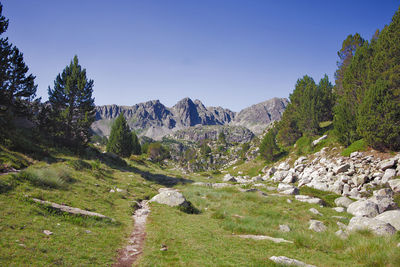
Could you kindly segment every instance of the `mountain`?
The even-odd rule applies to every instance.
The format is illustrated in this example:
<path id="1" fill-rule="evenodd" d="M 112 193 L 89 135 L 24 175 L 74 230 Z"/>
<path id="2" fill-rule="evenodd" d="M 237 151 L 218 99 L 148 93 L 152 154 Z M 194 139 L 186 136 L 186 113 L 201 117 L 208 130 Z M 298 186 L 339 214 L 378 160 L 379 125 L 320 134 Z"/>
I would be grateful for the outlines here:
<path id="1" fill-rule="evenodd" d="M 137 131 L 140 136 L 146 136 L 155 139 L 160 139 L 164 136 L 186 128 L 198 125 L 223 125 L 242 126 L 248 128 L 256 134 L 260 134 L 268 124 L 275 120 L 279 120 L 288 102 L 286 98 L 274 98 L 252 106 L 237 113 L 221 107 L 205 107 L 200 100 L 193 101 L 189 98 L 184 98 L 170 108 L 163 105 L 159 100 L 155 100 L 137 104 L 132 106 L 105 105 L 96 107 L 96 120 L 92 126 L 92 130 L 99 135 L 109 135 L 111 126 L 115 118 L 122 112 L 125 116 L 129 126 Z"/>

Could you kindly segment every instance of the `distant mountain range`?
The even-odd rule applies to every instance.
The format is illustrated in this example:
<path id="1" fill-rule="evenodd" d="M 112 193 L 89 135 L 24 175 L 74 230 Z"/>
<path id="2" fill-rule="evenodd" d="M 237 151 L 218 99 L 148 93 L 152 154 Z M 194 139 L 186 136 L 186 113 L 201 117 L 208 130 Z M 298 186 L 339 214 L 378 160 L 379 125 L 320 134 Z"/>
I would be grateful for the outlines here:
<path id="1" fill-rule="evenodd" d="M 256 104 L 244 109 L 237 113 L 221 107 L 205 107 L 200 100 L 193 101 L 189 98 L 184 98 L 172 107 L 168 108 L 158 100 L 149 101 L 131 106 L 105 105 L 96 107 L 96 120 L 92 126 L 92 130 L 99 135 L 109 135 L 112 123 L 117 116 L 122 112 L 126 118 L 129 126 L 133 129 L 138 132 L 140 136 L 146 136 L 157 140 L 168 134 L 193 126 L 206 125 L 242 126 L 247 128 L 257 135 L 262 133 L 265 128 L 272 122 L 280 119 L 288 103 L 287 98 L 275 98 Z"/>

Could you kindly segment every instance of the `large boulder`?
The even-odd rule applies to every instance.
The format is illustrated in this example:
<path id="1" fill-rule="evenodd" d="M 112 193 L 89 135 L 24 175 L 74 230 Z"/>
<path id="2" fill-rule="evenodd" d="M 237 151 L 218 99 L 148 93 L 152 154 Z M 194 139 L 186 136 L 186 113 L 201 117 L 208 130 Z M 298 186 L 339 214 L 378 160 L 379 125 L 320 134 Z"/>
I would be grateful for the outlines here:
<path id="1" fill-rule="evenodd" d="M 384 174 L 382 178 L 381 179 L 381 180 L 383 184 L 388 183 L 388 181 L 392 179 L 392 178 L 396 176 L 396 170 L 394 169 L 388 168 L 390 169 L 386 169 Z"/>
<path id="2" fill-rule="evenodd" d="M 223 182 L 236 182 L 238 181 L 234 178 L 236 177 L 231 176 L 230 174 L 226 174 L 223 178 Z"/>
<path id="3" fill-rule="evenodd" d="M 347 228 L 348 231 L 367 230 L 371 230 L 374 234 L 379 235 L 392 235 L 396 233 L 396 229 L 390 224 L 374 218 L 372 218 L 356 216 L 351 219 Z"/>
<path id="4" fill-rule="evenodd" d="M 383 212 L 383 213 L 375 217 L 375 219 L 391 224 L 396 230 L 400 230 L 400 210 L 391 210 L 389 211 Z"/>
<path id="5" fill-rule="evenodd" d="M 354 202 L 350 199 L 346 197 L 340 197 L 336 199 L 334 200 L 336 201 L 334 201 L 337 206 L 348 208 L 349 205 L 353 203 Z"/>
<path id="6" fill-rule="evenodd" d="M 289 172 L 287 171 L 278 171 L 276 172 L 275 172 L 273 177 L 272 178 L 273 181 L 276 182 L 280 182 L 282 181 L 288 176 Z"/>
<path id="7" fill-rule="evenodd" d="M 385 196 L 375 195 L 370 198 L 367 200 L 374 202 L 378 207 L 378 211 L 379 213 L 383 213 L 384 211 L 396 209 L 397 208 L 397 204 L 396 204 L 391 196 Z"/>
<path id="8" fill-rule="evenodd" d="M 400 179 L 394 179 L 392 180 L 391 180 L 388 182 L 390 187 L 393 191 L 394 192 L 399 193 L 400 191 Z"/>
<path id="9" fill-rule="evenodd" d="M 315 220 L 310 220 L 309 223 L 310 224 L 309 229 L 314 231 L 317 232 L 323 232 L 327 230 L 327 228 L 321 221 Z"/>
<path id="10" fill-rule="evenodd" d="M 343 164 L 339 166 L 334 168 L 334 170 L 333 170 L 335 174 L 343 173 L 349 170 L 351 166 L 350 165 L 349 163 L 344 163 L 346 164 Z"/>
<path id="11" fill-rule="evenodd" d="M 390 168 L 394 166 L 396 163 L 395 159 L 391 158 L 393 159 L 388 159 L 381 162 L 380 162 L 378 167 L 382 170 L 385 171 L 385 170 Z"/>
<path id="12" fill-rule="evenodd" d="M 348 206 L 347 211 L 349 213 L 355 216 L 360 216 L 369 217 L 371 218 L 377 216 L 379 213 L 379 209 L 376 203 L 373 202 L 368 200 L 360 200 L 355 202 L 354 202 Z"/>
<path id="13" fill-rule="evenodd" d="M 158 195 L 154 196 L 150 201 L 151 202 L 156 202 L 160 204 L 164 204 L 172 207 L 179 206 L 183 206 L 183 207 L 188 205 L 188 203 L 185 198 L 181 193 L 174 189 L 169 189 L 161 188 Z"/>

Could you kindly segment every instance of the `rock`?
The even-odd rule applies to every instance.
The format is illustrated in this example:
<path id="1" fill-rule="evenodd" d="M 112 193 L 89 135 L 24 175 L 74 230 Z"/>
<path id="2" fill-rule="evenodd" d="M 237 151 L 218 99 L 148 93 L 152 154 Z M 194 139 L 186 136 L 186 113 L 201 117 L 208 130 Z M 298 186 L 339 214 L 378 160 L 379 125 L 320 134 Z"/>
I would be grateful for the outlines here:
<path id="1" fill-rule="evenodd" d="M 357 186 L 357 187 L 364 184 L 368 179 L 368 177 L 366 175 L 362 174 L 355 176 L 352 178 L 353 183 Z"/>
<path id="2" fill-rule="evenodd" d="M 43 233 L 48 236 L 53 234 L 54 233 L 48 230 L 44 230 Z"/>
<path id="3" fill-rule="evenodd" d="M 348 163 L 344 163 L 346 164 L 343 164 L 335 168 L 334 168 L 333 172 L 336 174 L 343 173 L 349 170 L 350 168 L 350 164 Z"/>
<path id="4" fill-rule="evenodd" d="M 272 178 L 272 180 L 276 182 L 280 182 L 284 180 L 289 173 L 288 171 L 277 171 Z"/>
<path id="5" fill-rule="evenodd" d="M 237 182 L 237 181 L 234 177 L 229 174 L 226 174 L 223 179 L 223 182 Z"/>
<path id="6" fill-rule="evenodd" d="M 279 230 L 282 232 L 290 232 L 291 230 L 289 226 L 287 225 L 279 225 Z"/>
<path id="7" fill-rule="evenodd" d="M 89 234 L 92 233 L 90 230 L 85 230 L 85 233 Z"/>
<path id="8" fill-rule="evenodd" d="M 296 176 L 293 172 L 289 172 L 285 179 L 281 182 L 286 183 L 287 183 L 287 184 L 296 182 Z"/>
<path id="9" fill-rule="evenodd" d="M 203 186 L 210 187 L 213 185 L 211 183 L 197 182 L 196 182 L 191 185 Z"/>
<path id="10" fill-rule="evenodd" d="M 158 195 L 154 196 L 150 201 L 151 202 L 156 202 L 160 204 L 164 204 L 173 207 L 180 206 L 184 206 L 188 205 L 188 203 L 185 198 L 181 193 L 176 190 L 172 189 L 168 189 L 170 190 L 165 190 L 161 191 Z"/>
<path id="11" fill-rule="evenodd" d="M 283 265 L 295 266 L 304 267 L 315 267 L 317 266 L 307 264 L 301 261 L 294 259 L 289 258 L 284 256 L 273 256 L 269 258 L 272 261 L 278 264 Z"/>
<path id="12" fill-rule="evenodd" d="M 396 162 L 395 161 L 394 159 L 388 159 L 386 160 L 385 160 L 379 163 L 378 168 L 379 168 L 383 171 L 385 171 L 385 170 L 390 168 L 394 166 Z"/>
<path id="13" fill-rule="evenodd" d="M 343 207 L 348 208 L 348 206 L 352 203 L 354 202 L 350 199 L 346 197 L 340 197 L 336 199 L 334 200 L 336 201 L 334 201 L 337 206 L 339 206 Z"/>
<path id="14" fill-rule="evenodd" d="M 281 194 L 291 195 L 295 195 L 299 193 L 299 189 L 298 188 L 291 185 L 286 184 L 282 183 L 281 182 L 278 186 L 277 191 L 283 193 Z"/>
<path id="15" fill-rule="evenodd" d="M 390 187 L 393 191 L 393 192 L 400 193 L 400 179 L 393 179 L 395 180 L 391 180 L 388 182 Z"/>
<path id="16" fill-rule="evenodd" d="M 335 208 L 331 208 L 334 210 L 335 210 L 335 211 L 340 213 L 345 211 L 345 208 L 341 207 L 333 207 Z"/>
<path id="17" fill-rule="evenodd" d="M 389 210 L 391 211 L 386 211 L 379 215 L 374 218 L 379 220 L 390 224 L 398 231 L 400 230 L 400 210 Z"/>
<path id="18" fill-rule="evenodd" d="M 246 192 L 244 193 L 250 192 L 254 192 L 259 191 L 259 189 L 253 188 L 246 189 L 242 188 L 239 188 L 237 189 L 241 192 Z"/>
<path id="19" fill-rule="evenodd" d="M 390 196 L 375 195 L 370 198 L 367 200 L 374 202 L 378 207 L 378 212 L 381 213 L 387 210 L 392 210 L 397 208 L 397 204 L 394 202 L 392 197 Z"/>
<path id="20" fill-rule="evenodd" d="M 354 202 L 348 206 L 347 211 L 349 213 L 355 216 L 357 216 L 374 217 L 379 214 L 379 209 L 376 203 L 373 202 L 368 200 L 360 200 L 355 202 Z"/>
<path id="21" fill-rule="evenodd" d="M 333 216 L 331 217 L 337 219 L 342 220 L 346 220 L 347 218 L 343 216 Z"/>
<path id="22" fill-rule="evenodd" d="M 347 230 L 351 232 L 352 231 L 362 230 L 366 229 L 372 231 L 374 234 L 379 235 L 392 235 L 396 233 L 396 229 L 390 224 L 379 220 L 378 219 L 365 217 L 356 216 L 351 219 L 347 228 Z"/>
<path id="23" fill-rule="evenodd" d="M 327 135 L 323 135 L 323 136 L 317 139 L 312 142 L 312 146 L 316 146 L 317 145 L 322 141 L 326 139 L 327 139 L 328 136 Z"/>
<path id="24" fill-rule="evenodd" d="M 381 179 L 381 180 L 383 184 L 388 183 L 389 180 L 396 176 L 396 171 L 397 170 L 393 169 L 388 168 L 390 169 L 386 169 L 384 174 L 382 178 Z"/>
<path id="25" fill-rule="evenodd" d="M 341 229 L 337 231 L 336 230 L 335 235 L 342 239 L 346 239 L 348 238 L 348 234 Z"/>
<path id="26" fill-rule="evenodd" d="M 268 236 L 260 235 L 237 235 L 237 237 L 248 239 L 259 240 L 269 240 L 275 243 L 294 243 L 291 241 L 289 241 L 282 238 L 276 238 Z"/>
<path id="27" fill-rule="evenodd" d="M 322 216 L 322 215 L 318 210 L 314 208 L 310 208 L 309 211 L 314 214 Z"/>
<path id="28" fill-rule="evenodd" d="M 326 231 L 327 227 L 320 221 L 316 220 L 310 220 L 309 223 L 310 224 L 309 229 L 314 231 L 317 232 L 322 232 Z"/>
<path id="29" fill-rule="evenodd" d="M 295 161 L 294 166 L 297 166 L 301 164 L 308 159 L 306 158 L 308 157 L 302 156 L 300 157 Z"/>
<path id="30" fill-rule="evenodd" d="M 221 188 L 230 187 L 234 186 L 232 184 L 224 183 L 212 183 L 211 186 L 212 184 L 212 188 Z"/>
<path id="31" fill-rule="evenodd" d="M 289 204 L 292 203 L 292 200 L 288 199 L 286 200 L 288 204 L 289 202 Z"/>
<path id="32" fill-rule="evenodd" d="M 345 224 L 341 222 L 337 222 L 337 226 L 338 225 L 340 229 L 344 230 L 347 229 L 347 225 L 345 225 Z"/>
<path id="33" fill-rule="evenodd" d="M 290 165 L 286 162 L 282 162 L 277 168 L 278 170 L 287 171 L 290 169 Z"/>
<path id="34" fill-rule="evenodd" d="M 314 204 L 323 205 L 323 201 L 321 199 L 314 197 L 312 197 L 304 195 L 297 195 L 296 194 L 295 199 L 302 202 L 306 202 L 312 204 Z"/>
<path id="35" fill-rule="evenodd" d="M 357 152 L 353 152 L 350 154 L 350 158 L 355 158 L 359 156 L 359 152 L 355 151 Z"/>

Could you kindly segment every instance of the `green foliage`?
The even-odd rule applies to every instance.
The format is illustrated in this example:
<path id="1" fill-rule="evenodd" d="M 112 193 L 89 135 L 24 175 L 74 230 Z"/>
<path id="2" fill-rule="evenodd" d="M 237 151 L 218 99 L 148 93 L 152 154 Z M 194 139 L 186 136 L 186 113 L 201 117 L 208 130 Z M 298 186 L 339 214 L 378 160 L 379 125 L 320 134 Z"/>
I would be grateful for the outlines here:
<path id="1" fill-rule="evenodd" d="M 86 170 L 91 168 L 91 165 L 88 163 L 82 160 L 78 159 L 79 160 L 72 160 L 68 161 L 68 164 L 73 168 L 78 171 Z"/>
<path id="2" fill-rule="evenodd" d="M 88 80 L 86 76 L 86 70 L 81 68 L 76 55 L 69 65 L 55 79 L 53 88 L 48 87 L 49 100 L 51 107 L 48 115 L 48 119 L 44 121 L 45 125 L 41 125 L 59 142 L 70 147 L 78 148 L 87 144 L 91 135 L 90 127 L 95 119 L 95 111 L 94 98 L 92 97 L 93 89 L 93 80 Z"/>
<path id="3" fill-rule="evenodd" d="M 202 156 L 209 156 L 211 153 L 212 152 L 210 146 L 208 144 L 207 140 L 203 140 L 200 145 L 200 152 Z"/>
<path id="4" fill-rule="evenodd" d="M 108 141 L 106 150 L 109 152 L 114 153 L 122 157 L 128 157 L 132 154 L 133 148 L 133 136 L 128 126 L 125 118 L 122 113 L 117 117 L 117 118 L 112 126 L 110 136 Z"/>
<path id="5" fill-rule="evenodd" d="M 275 157 L 280 150 L 276 142 L 277 128 L 273 127 L 266 133 L 259 147 L 259 150 L 261 157 L 265 159 L 266 161 L 271 162 L 275 159 Z"/>
<path id="6" fill-rule="evenodd" d="M 92 143 L 97 143 L 103 146 L 106 146 L 108 141 L 107 137 L 105 136 L 103 136 L 103 137 L 96 134 L 95 134 L 93 135 L 92 135 L 90 139 Z"/>
<path id="7" fill-rule="evenodd" d="M 218 136 L 218 142 L 224 145 L 225 145 L 227 144 L 226 139 L 226 137 L 223 131 L 221 131 Z"/>
<path id="8" fill-rule="evenodd" d="M 70 173 L 66 168 L 60 167 L 51 166 L 46 168 L 28 168 L 17 175 L 16 176 L 18 180 L 25 180 L 31 182 L 33 185 L 48 188 L 66 189 L 67 183 L 73 181 L 73 179 L 70 174 Z"/>
<path id="9" fill-rule="evenodd" d="M 345 149 L 343 151 L 341 154 L 344 156 L 350 156 L 351 153 L 357 151 L 365 151 L 367 148 L 367 144 L 365 140 L 363 139 L 361 139 L 354 142 Z"/>
<path id="10" fill-rule="evenodd" d="M 161 145 L 161 143 L 157 142 L 149 144 L 148 150 L 148 154 L 151 160 L 158 162 L 159 162 L 170 157 L 170 154 L 167 148 Z"/>
<path id="11" fill-rule="evenodd" d="M 297 140 L 296 144 L 296 148 L 295 148 L 297 156 L 298 155 L 305 155 L 310 154 L 313 150 L 312 143 L 313 139 L 311 136 L 305 135 L 307 136 L 303 136 Z"/>
<path id="12" fill-rule="evenodd" d="M 138 138 L 135 132 L 133 130 L 132 132 L 132 154 L 136 155 L 140 155 L 142 152 L 141 146 L 139 142 Z"/>

